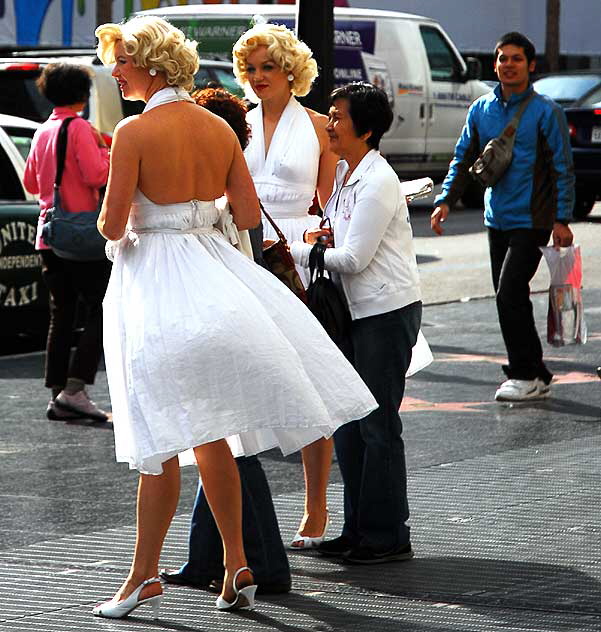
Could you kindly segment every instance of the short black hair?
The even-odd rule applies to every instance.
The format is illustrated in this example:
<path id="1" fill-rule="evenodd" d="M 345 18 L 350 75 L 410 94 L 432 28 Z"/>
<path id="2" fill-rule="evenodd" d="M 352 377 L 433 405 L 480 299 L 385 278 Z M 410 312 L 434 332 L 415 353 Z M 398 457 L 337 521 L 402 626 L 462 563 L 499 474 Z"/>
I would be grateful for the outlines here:
<path id="1" fill-rule="evenodd" d="M 365 141 L 371 149 L 378 149 L 382 135 L 389 130 L 394 117 L 393 112 L 386 93 L 381 89 L 371 84 L 364 82 L 355 82 L 343 86 L 334 90 L 330 96 L 330 106 L 337 100 L 344 99 L 349 102 L 349 112 L 355 132 L 359 136 L 371 131 L 371 136 Z"/>
<path id="2" fill-rule="evenodd" d="M 60 62 L 46 65 L 36 83 L 41 93 L 55 106 L 66 106 L 88 101 L 92 82 L 90 70 L 86 66 Z"/>
<path id="3" fill-rule="evenodd" d="M 510 32 L 502 35 L 495 47 L 494 54 L 495 63 L 498 56 L 499 49 L 507 45 L 512 45 L 523 48 L 526 57 L 529 65 L 535 59 L 536 53 L 534 45 L 530 39 L 521 33 L 517 32 Z"/>

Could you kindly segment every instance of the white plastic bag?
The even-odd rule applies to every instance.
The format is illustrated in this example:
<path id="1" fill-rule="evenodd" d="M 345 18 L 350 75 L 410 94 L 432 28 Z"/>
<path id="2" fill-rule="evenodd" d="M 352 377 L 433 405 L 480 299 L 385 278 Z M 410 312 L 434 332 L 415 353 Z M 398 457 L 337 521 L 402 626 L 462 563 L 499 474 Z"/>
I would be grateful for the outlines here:
<path id="1" fill-rule="evenodd" d="M 431 364 L 433 360 L 433 356 L 430 348 L 420 328 L 418 334 L 417 341 L 413 348 L 411 361 L 405 377 L 409 377 Z"/>
<path id="2" fill-rule="evenodd" d="M 569 247 L 557 249 L 551 246 L 541 248 L 550 272 L 549 303 L 547 321 L 547 342 L 554 346 L 562 346 L 572 344 L 585 344 L 587 337 L 587 329 L 584 317 L 581 291 L 582 279 L 582 265 L 580 245 L 573 245 Z"/>

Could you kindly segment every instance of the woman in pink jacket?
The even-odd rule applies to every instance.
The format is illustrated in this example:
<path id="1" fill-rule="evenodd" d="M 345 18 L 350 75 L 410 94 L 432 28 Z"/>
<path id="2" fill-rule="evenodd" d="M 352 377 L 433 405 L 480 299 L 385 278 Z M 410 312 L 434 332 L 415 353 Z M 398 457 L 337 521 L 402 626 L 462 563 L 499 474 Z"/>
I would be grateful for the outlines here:
<path id="1" fill-rule="evenodd" d="M 74 118 L 68 128 L 67 150 L 60 192 L 64 208 L 69 212 L 98 207 L 99 189 L 107 183 L 109 164 L 108 148 L 99 132 L 78 114 L 83 110 L 88 100 L 91 86 L 91 75 L 85 67 L 64 63 L 55 63 L 46 66 L 37 82 L 40 92 L 55 106 L 49 118 L 35 134 L 25 170 L 24 183 L 29 192 L 39 194 L 40 212 L 36 243 L 42 259 L 42 275 L 50 293 L 50 324 L 48 334 L 45 373 L 45 384 L 52 392 L 46 413 L 49 419 L 87 418 L 105 422 L 108 416 L 90 400 L 84 386 L 94 382 L 102 351 L 102 302 L 110 274 L 110 262 L 106 260 L 85 262 L 59 258 L 42 240 L 41 233 L 47 210 L 53 206 L 53 190 L 56 172 L 57 137 L 62 123 L 66 118 Z M 71 351 L 72 336 L 78 303 L 85 308 L 84 326 L 73 355 Z"/>

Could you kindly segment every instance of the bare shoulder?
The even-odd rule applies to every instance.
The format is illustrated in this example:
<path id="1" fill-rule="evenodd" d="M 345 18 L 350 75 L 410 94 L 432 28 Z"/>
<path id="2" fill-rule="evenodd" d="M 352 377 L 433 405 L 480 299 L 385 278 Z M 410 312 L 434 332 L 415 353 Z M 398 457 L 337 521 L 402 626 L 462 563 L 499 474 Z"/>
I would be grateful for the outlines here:
<path id="1" fill-rule="evenodd" d="M 328 122 L 328 117 L 325 115 L 315 111 L 309 108 L 305 108 L 305 109 L 309 116 L 317 132 L 319 133 L 318 130 L 323 130 L 324 132 Z"/>
<path id="2" fill-rule="evenodd" d="M 114 138 L 124 138 L 130 139 L 135 137 L 144 128 L 141 115 L 135 115 L 122 119 L 116 126 L 114 132 Z"/>
<path id="3" fill-rule="evenodd" d="M 328 117 L 313 110 L 305 107 L 305 109 L 310 118 L 311 122 L 312 122 L 322 150 L 328 147 L 328 137 L 326 129 L 328 121 Z"/>

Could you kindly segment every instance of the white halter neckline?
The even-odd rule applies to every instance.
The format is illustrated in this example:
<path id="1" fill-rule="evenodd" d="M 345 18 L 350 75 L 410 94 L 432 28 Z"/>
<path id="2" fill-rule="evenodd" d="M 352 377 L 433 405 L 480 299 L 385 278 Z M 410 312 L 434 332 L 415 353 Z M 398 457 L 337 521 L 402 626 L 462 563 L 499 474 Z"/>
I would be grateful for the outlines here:
<path id="1" fill-rule="evenodd" d="M 170 86 L 162 89 L 153 94 L 145 106 L 143 112 L 146 112 L 156 107 L 169 103 L 180 101 L 185 101 L 194 102 L 194 101 L 188 92 L 181 88 L 175 88 Z"/>

